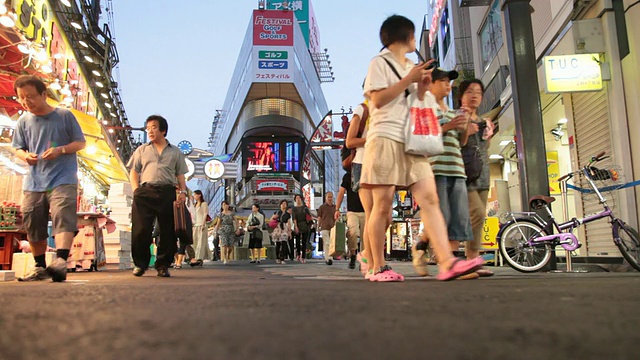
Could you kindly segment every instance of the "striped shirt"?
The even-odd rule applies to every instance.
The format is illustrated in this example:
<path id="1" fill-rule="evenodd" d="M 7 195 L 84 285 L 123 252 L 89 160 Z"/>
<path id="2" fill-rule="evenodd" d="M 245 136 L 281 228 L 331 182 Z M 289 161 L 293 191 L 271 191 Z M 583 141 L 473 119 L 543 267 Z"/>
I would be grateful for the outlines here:
<path id="1" fill-rule="evenodd" d="M 465 168 L 461 152 L 461 148 L 459 140 L 460 135 L 459 131 L 453 129 L 443 133 L 443 137 L 444 153 L 430 158 L 433 172 L 435 176 L 442 176 L 466 178 Z M 440 125 L 448 124 L 456 115 L 455 110 L 451 109 L 444 112 L 439 109 L 438 108 L 437 113 Z"/>

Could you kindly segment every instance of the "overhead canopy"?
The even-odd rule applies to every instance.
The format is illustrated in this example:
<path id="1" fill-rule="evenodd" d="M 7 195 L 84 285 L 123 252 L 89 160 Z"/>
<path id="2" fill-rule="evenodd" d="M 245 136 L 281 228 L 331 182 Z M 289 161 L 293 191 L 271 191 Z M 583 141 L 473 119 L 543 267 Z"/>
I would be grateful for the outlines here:
<path id="1" fill-rule="evenodd" d="M 86 138 L 86 147 L 78 153 L 78 159 L 94 176 L 94 177 L 105 185 L 109 185 L 114 183 L 129 182 L 128 172 L 117 151 L 111 147 L 103 131 L 103 127 L 98 119 L 74 109 L 69 109 L 75 116 Z M 57 107 L 58 103 L 54 100 L 48 98 L 48 103 L 53 106 Z"/>

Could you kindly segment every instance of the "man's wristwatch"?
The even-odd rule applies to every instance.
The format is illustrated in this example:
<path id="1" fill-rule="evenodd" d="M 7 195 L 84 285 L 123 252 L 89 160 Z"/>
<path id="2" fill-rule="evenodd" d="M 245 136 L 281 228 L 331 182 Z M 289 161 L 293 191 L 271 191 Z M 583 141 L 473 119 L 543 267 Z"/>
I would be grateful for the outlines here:
<path id="1" fill-rule="evenodd" d="M 61 152 L 62 154 L 66 154 L 66 148 L 63 146 L 61 146 Z"/>

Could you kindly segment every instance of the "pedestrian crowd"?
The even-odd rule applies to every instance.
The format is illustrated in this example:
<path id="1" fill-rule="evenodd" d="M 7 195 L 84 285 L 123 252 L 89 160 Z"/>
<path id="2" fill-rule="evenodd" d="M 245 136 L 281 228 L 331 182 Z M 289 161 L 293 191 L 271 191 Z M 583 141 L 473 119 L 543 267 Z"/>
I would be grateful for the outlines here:
<path id="1" fill-rule="evenodd" d="M 133 193 L 132 216 L 132 239 L 133 275 L 142 277 L 148 269 L 151 258 L 150 247 L 155 240 L 157 251 L 154 266 L 159 277 L 170 277 L 169 268 L 180 269 L 188 255 L 190 266 L 201 266 L 205 260 L 219 258 L 225 264 L 231 261 L 237 240 L 247 232 L 250 263 L 260 263 L 265 235 L 275 243 L 277 263 L 282 264 L 294 260 L 304 264 L 309 254 L 311 237 L 319 230 L 323 243 L 324 260 L 328 266 L 333 263 L 333 255 L 341 253 L 335 239 L 340 238 L 342 228 L 335 223 L 341 217 L 340 206 L 346 196 L 346 252 L 351 270 L 358 264 L 365 279 L 374 282 L 404 281 L 404 276 L 394 271 L 385 261 L 386 233 L 391 223 L 394 194 L 398 190 L 409 190 L 419 209 L 424 231 L 411 250 L 415 271 L 422 276 L 429 276 L 427 252 L 431 247 L 437 260 L 439 280 L 470 279 L 494 274 L 485 268 L 479 253 L 489 186 L 487 149 L 495 127 L 491 120 L 480 118 L 477 113 L 485 87 L 478 79 L 465 80 L 459 85 L 460 107 L 454 111 L 446 102 L 458 73 L 433 66 L 433 60 L 414 64 L 405 54 L 416 52 L 415 25 L 404 16 L 392 15 L 383 22 L 379 34 L 383 49 L 371 60 L 363 86 L 364 102 L 356 107 L 347 131 L 342 159 L 345 172 L 335 201 L 333 192 L 327 192 L 315 218 L 299 194 L 291 207 L 286 199 L 270 218 L 255 203 L 244 225 L 225 200 L 214 220 L 210 218 L 208 205 L 199 189 L 190 194 L 185 181 L 187 167 L 182 152 L 167 140 L 168 121 L 160 115 L 149 116 L 144 123 L 149 142 L 138 147 L 127 164 Z M 46 101 L 46 86 L 34 76 L 21 76 L 15 83 L 17 98 L 27 111 L 18 121 L 13 142 L 17 156 L 30 165 L 24 184 L 24 221 L 36 266 L 23 280 L 40 280 L 51 277 L 55 281 L 66 280 L 66 261 L 77 226 L 76 222 L 77 164 L 76 152 L 84 148 L 85 140 L 76 119 L 70 111 L 51 107 Z M 442 134 L 434 144 L 438 151 L 422 152 L 409 151 L 410 136 Z M 58 260 L 47 266 L 44 259 L 49 211 L 52 217 Z M 208 225 L 213 220 L 216 247 L 210 250 Z M 466 257 L 454 256 L 463 242 Z M 407 123 L 413 125 L 407 133 Z"/>

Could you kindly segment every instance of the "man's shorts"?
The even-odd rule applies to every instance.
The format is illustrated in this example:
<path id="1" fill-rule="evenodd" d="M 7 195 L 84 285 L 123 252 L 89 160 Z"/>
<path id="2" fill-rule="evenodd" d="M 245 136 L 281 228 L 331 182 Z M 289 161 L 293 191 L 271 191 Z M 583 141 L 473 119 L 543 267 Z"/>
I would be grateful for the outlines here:
<path id="1" fill-rule="evenodd" d="M 52 236 L 62 233 L 67 232 L 77 233 L 77 185 L 73 184 L 56 186 L 52 191 L 40 192 L 33 192 L 25 191 L 22 204 L 21 211 L 23 215 L 23 221 L 29 242 L 37 242 L 47 240 L 49 236 L 48 231 L 49 212 L 51 212 L 52 230 Z"/>
<path id="2" fill-rule="evenodd" d="M 435 176 L 437 191 L 439 199 L 441 211 L 445 220 L 447 227 L 449 240 L 458 241 L 465 241 L 472 240 L 473 236 L 471 228 L 469 210 L 469 203 L 465 178 L 457 177 L 439 176 Z"/>

